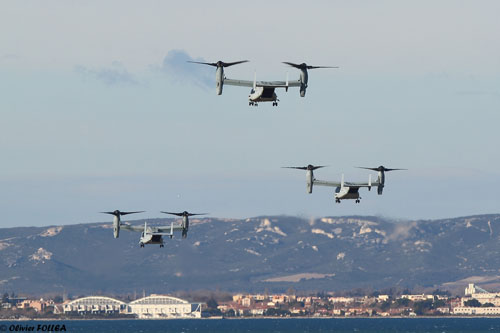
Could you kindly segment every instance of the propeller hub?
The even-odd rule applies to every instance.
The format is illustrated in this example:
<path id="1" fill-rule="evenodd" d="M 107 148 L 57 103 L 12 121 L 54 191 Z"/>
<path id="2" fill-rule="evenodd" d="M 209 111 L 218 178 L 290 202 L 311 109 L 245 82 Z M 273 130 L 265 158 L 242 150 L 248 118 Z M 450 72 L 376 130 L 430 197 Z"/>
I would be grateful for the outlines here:
<path id="1" fill-rule="evenodd" d="M 114 210 L 116 211 L 102 212 L 101 213 L 113 215 L 117 217 L 119 217 L 124 215 L 140 213 L 144 212 L 145 211 L 140 211 L 126 212 L 122 212 L 118 210 Z"/>
<path id="2" fill-rule="evenodd" d="M 406 170 L 408 169 L 394 168 L 386 168 L 386 167 L 381 165 L 381 166 L 373 168 L 365 167 L 357 167 L 360 168 L 370 170 L 381 172 L 386 172 L 398 170 Z"/>

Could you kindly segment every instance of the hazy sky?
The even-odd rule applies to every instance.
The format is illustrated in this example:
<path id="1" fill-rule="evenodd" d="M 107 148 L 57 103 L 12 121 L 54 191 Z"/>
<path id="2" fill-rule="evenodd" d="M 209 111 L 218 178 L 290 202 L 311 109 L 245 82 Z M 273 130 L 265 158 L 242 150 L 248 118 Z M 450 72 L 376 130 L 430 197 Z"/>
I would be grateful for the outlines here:
<path id="1" fill-rule="evenodd" d="M 176 2 L 154 1 L 5 1 L 0 4 L 0 211 L 0 227 L 82 223 L 108 220 L 98 211 L 119 210 L 148 210 L 139 218 L 158 217 L 160 210 L 208 212 L 217 217 L 246 217 L 268 214 L 289 214 L 307 217 L 355 214 L 380 215 L 401 219 L 435 218 L 500 212 L 500 130 L 500 1 L 392 1 L 249 1 Z M 252 62 L 226 69 L 227 78 L 252 79 L 256 70 L 258 79 L 281 80 L 298 77 L 298 71 L 283 65 L 282 61 L 335 66 L 341 68 L 311 71 L 306 99 L 300 97 L 297 89 L 276 91 L 280 99 L 279 108 L 263 103 L 257 107 L 248 107 L 248 88 L 225 86 L 223 96 L 215 96 L 215 68 L 185 63 L 188 59 L 234 61 L 248 59 Z M 384 196 L 361 190 L 361 205 L 348 200 L 339 205 L 333 202 L 333 188 L 315 187 L 312 195 L 305 194 L 305 172 L 279 168 L 311 163 L 331 166 L 315 173 L 320 180 L 339 180 L 343 172 L 347 180 L 366 181 L 369 173 L 353 166 L 383 166 L 410 169 L 388 174 Z"/>

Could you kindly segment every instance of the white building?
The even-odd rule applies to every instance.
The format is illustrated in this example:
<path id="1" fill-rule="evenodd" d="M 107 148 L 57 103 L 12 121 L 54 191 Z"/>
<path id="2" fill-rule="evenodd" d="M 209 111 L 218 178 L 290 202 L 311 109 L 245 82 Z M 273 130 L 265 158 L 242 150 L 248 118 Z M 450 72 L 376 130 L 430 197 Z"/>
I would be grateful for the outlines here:
<path id="1" fill-rule="evenodd" d="M 329 302 L 334 303 L 351 303 L 355 301 L 354 298 L 350 297 L 328 297 Z"/>
<path id="2" fill-rule="evenodd" d="M 403 299 L 408 299 L 411 301 L 419 301 L 432 300 L 434 299 L 434 295 L 423 294 L 417 295 L 408 295 L 404 294 L 400 296 Z"/>
<path id="3" fill-rule="evenodd" d="M 66 313 L 89 314 L 107 314 L 120 313 L 126 309 L 126 303 L 112 298 L 100 296 L 90 296 L 74 300 L 67 303 L 63 304 L 63 312 Z"/>
<path id="4" fill-rule="evenodd" d="M 464 306 L 464 303 L 469 300 L 474 299 L 478 300 L 481 304 L 490 303 L 496 307 L 500 307 L 500 293 L 492 293 L 485 290 L 471 283 L 465 290 L 465 296 L 462 300 L 462 306 Z"/>
<path id="5" fill-rule="evenodd" d="M 390 298 L 390 296 L 388 295 L 379 295 L 378 294 L 377 299 L 379 302 L 384 302 L 389 300 Z"/>
<path id="6" fill-rule="evenodd" d="M 170 296 L 153 294 L 153 295 L 132 301 L 128 304 L 124 302 L 108 297 L 98 296 L 92 296 L 80 298 L 69 302 L 62 305 L 64 313 L 85 314 L 133 314 L 140 318 L 201 318 L 201 304 L 197 303 L 190 303 L 184 300 Z"/>
<path id="7" fill-rule="evenodd" d="M 500 307 L 456 307 L 452 309 L 452 314 L 459 315 L 500 315 Z"/>
<path id="8" fill-rule="evenodd" d="M 127 305 L 127 313 L 136 314 L 140 318 L 201 318 L 201 304 L 197 303 L 190 303 L 187 301 L 177 298 L 165 295 L 158 295 L 154 294 L 131 302 Z"/>
<path id="9" fill-rule="evenodd" d="M 246 297 L 241 300 L 241 302 L 242 306 L 246 307 L 250 307 L 250 306 L 255 303 L 254 302 L 253 298 L 249 297 Z"/>

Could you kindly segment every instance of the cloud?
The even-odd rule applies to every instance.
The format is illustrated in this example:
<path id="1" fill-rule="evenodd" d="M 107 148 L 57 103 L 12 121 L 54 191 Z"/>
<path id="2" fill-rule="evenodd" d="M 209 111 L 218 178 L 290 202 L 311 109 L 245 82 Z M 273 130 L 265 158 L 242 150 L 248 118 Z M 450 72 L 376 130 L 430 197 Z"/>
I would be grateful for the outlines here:
<path id="1" fill-rule="evenodd" d="M 192 58 L 188 53 L 183 50 L 170 50 L 164 59 L 160 67 L 153 68 L 153 70 L 157 70 L 166 75 L 175 82 L 190 83 L 194 84 L 199 87 L 205 89 L 213 88 L 215 85 L 215 71 L 213 67 L 188 63 L 190 61 L 207 62 L 202 58 Z"/>
<path id="2" fill-rule="evenodd" d="M 125 67 L 120 62 L 114 61 L 111 66 L 107 68 L 95 69 L 79 65 L 75 67 L 75 71 L 80 74 L 86 77 L 91 77 L 98 80 L 104 82 L 105 84 L 112 85 L 125 84 L 136 85 L 140 83 L 133 74 L 129 73 Z"/>

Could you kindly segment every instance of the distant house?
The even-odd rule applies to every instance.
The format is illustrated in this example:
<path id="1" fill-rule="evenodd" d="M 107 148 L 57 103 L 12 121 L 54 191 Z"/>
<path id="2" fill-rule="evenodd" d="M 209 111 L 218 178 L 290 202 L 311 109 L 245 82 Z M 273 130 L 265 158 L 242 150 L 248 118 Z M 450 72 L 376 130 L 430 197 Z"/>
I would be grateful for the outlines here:
<path id="1" fill-rule="evenodd" d="M 354 302 L 354 298 L 350 297 L 329 297 L 328 300 L 329 302 L 334 303 L 342 303 L 346 304 Z"/>
<path id="2" fill-rule="evenodd" d="M 17 304 L 16 307 L 20 309 L 27 309 L 31 308 L 38 312 L 40 312 L 44 311 L 47 307 L 48 306 L 52 306 L 54 305 L 53 301 L 46 301 L 42 299 L 38 300 L 29 300 L 27 299 Z"/>
<path id="3" fill-rule="evenodd" d="M 390 297 L 389 295 L 378 295 L 377 297 L 377 301 L 382 302 L 388 301 Z"/>
<path id="4" fill-rule="evenodd" d="M 403 299 L 408 299 L 411 301 L 419 301 L 432 300 L 434 299 L 434 295 L 428 294 L 410 295 L 404 295 L 406 294 L 400 296 Z"/>
<path id="5" fill-rule="evenodd" d="M 450 307 L 440 307 L 435 310 L 438 312 L 444 314 L 450 314 Z"/>
<path id="6" fill-rule="evenodd" d="M 254 305 L 254 299 L 250 297 L 246 297 L 241 300 L 241 305 L 245 307 L 250 307 L 253 303 Z"/>
<path id="7" fill-rule="evenodd" d="M 261 305 L 257 306 L 256 306 L 251 309 L 250 310 L 250 314 L 256 316 L 256 315 L 260 315 L 260 316 L 264 315 L 265 311 L 267 310 L 267 306 Z"/>

